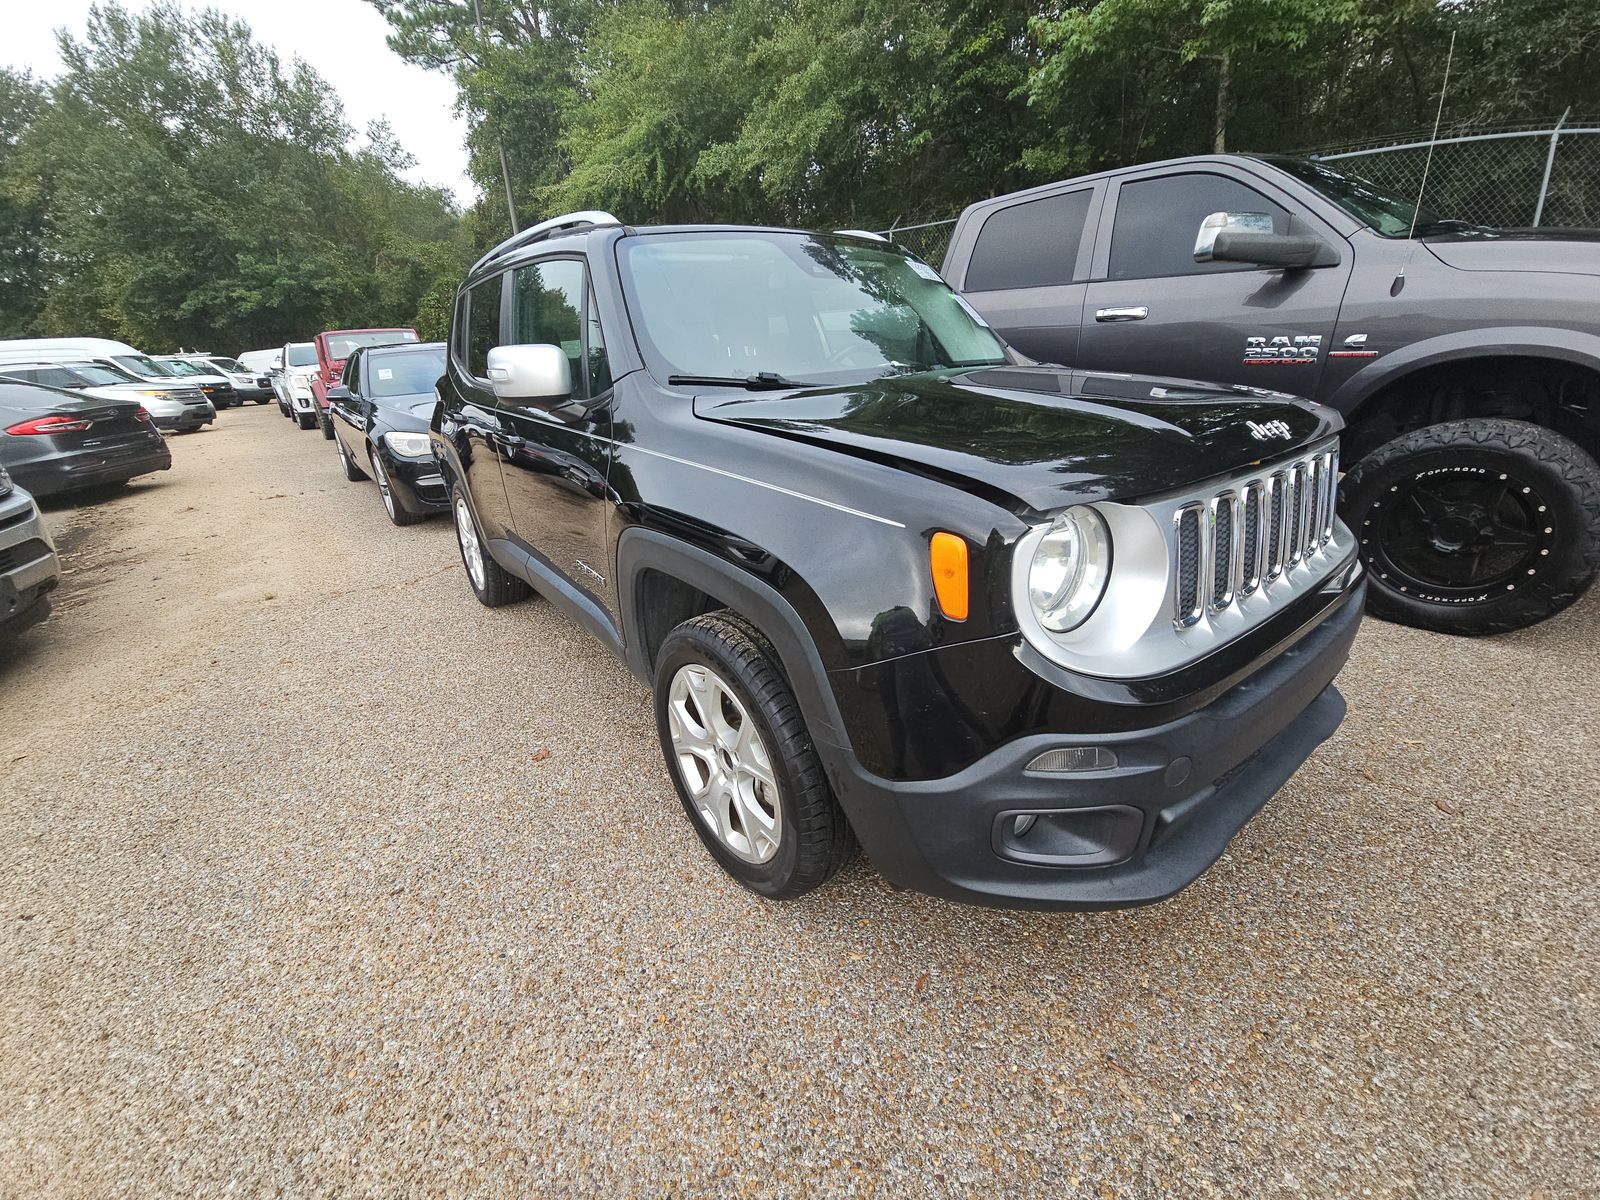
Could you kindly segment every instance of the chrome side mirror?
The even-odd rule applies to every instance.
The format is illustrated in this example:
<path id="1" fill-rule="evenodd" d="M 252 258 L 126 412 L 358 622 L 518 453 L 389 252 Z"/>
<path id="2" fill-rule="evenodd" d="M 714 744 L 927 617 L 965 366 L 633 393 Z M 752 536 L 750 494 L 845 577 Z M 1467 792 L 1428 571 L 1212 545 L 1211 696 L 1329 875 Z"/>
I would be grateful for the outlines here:
<path id="1" fill-rule="evenodd" d="M 495 347 L 487 353 L 487 369 L 490 382 L 497 397 L 507 400 L 564 400 L 572 395 L 572 386 L 570 362 L 564 350 L 549 343 Z"/>
<path id="2" fill-rule="evenodd" d="M 1235 230 L 1243 232 L 1273 234 L 1273 222 L 1270 214 L 1249 212 L 1227 212 L 1219 211 L 1206 216 L 1200 224 L 1193 254 L 1195 262 L 1212 262 L 1218 235 L 1224 231 Z"/>

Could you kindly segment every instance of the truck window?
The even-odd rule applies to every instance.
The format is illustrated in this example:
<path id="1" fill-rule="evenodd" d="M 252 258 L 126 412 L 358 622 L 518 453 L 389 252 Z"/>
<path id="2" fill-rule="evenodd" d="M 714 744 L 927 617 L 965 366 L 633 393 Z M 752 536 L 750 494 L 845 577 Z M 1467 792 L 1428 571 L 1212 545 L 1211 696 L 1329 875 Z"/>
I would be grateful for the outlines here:
<path id="1" fill-rule="evenodd" d="M 1220 175 L 1189 173 L 1123 184 L 1118 193 L 1108 272 L 1110 279 L 1130 279 L 1257 269 L 1248 264 L 1196 263 L 1192 251 L 1201 221 L 1211 213 L 1221 211 L 1264 213 L 1272 217 L 1274 233 L 1287 233 L 1288 212 L 1253 189 Z"/>
<path id="2" fill-rule="evenodd" d="M 487 357 L 489 350 L 499 345 L 499 320 L 504 275 L 497 275 L 474 286 L 468 294 L 467 368 L 472 375 L 483 380 L 488 378 Z"/>
<path id="3" fill-rule="evenodd" d="M 994 212 L 985 220 L 977 238 L 966 273 L 964 291 L 977 291 L 1057 285 L 1071 283 L 1093 189 L 1085 189 L 1013 205 Z"/>
<path id="4" fill-rule="evenodd" d="M 519 345 L 546 344 L 560 347 L 568 358 L 574 389 L 581 396 L 585 374 L 583 367 L 583 307 L 586 284 L 586 271 L 583 263 L 574 259 L 551 259 L 519 268 L 515 271 L 513 289 L 512 342 Z"/>

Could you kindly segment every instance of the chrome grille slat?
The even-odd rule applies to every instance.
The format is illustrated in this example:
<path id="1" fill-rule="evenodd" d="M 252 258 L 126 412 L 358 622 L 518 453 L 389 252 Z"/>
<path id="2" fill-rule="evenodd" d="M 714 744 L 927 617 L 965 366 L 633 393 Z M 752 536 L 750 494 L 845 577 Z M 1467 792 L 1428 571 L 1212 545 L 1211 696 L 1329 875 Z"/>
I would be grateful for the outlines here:
<path id="1" fill-rule="evenodd" d="M 1336 526 L 1338 462 L 1336 450 L 1323 450 L 1242 478 L 1219 490 L 1207 500 L 1192 500 L 1176 510 L 1173 520 L 1173 624 L 1180 630 L 1193 628 L 1209 613 L 1216 617 L 1263 591 L 1270 597 L 1278 580 L 1295 575 L 1333 540 Z"/>

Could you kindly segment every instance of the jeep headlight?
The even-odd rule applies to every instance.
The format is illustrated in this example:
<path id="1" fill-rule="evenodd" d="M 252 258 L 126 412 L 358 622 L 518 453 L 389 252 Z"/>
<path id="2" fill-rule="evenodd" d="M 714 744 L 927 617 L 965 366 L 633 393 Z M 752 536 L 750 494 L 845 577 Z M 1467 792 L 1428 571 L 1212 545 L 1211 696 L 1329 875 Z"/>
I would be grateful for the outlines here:
<path id="1" fill-rule="evenodd" d="M 384 440 L 389 449 L 399 456 L 410 458 L 420 458 L 432 456 L 432 445 L 428 434 L 415 432 L 390 432 L 384 435 Z"/>
<path id="2" fill-rule="evenodd" d="M 1028 595 L 1036 617 L 1045 630 L 1055 633 L 1066 633 L 1083 624 L 1095 610 L 1105 592 L 1111 567 L 1112 546 L 1105 520 L 1092 507 L 1075 506 L 1058 515 L 1036 547 L 1028 573 Z"/>

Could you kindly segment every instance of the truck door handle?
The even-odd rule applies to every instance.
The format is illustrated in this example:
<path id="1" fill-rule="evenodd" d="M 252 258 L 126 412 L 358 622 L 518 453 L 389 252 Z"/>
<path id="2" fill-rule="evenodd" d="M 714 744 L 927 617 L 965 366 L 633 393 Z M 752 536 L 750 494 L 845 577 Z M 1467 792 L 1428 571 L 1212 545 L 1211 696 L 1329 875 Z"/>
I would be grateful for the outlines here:
<path id="1" fill-rule="evenodd" d="M 1149 316 L 1148 306 L 1103 307 L 1096 311 L 1095 318 L 1097 322 L 1119 322 L 1144 320 Z"/>

